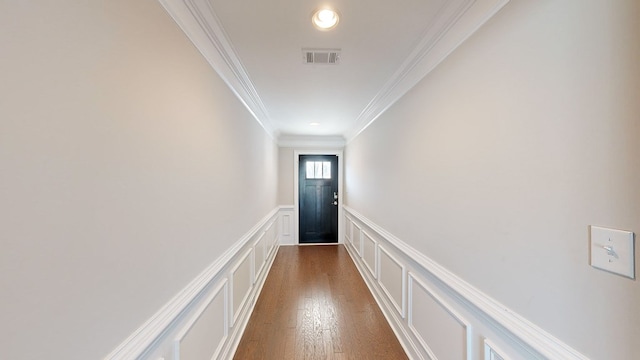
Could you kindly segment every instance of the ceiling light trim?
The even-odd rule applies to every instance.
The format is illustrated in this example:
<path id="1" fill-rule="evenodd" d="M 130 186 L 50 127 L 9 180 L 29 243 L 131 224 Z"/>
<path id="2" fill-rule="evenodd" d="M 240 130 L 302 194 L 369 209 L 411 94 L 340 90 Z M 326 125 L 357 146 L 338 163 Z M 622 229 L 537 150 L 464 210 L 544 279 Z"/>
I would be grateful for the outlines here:
<path id="1" fill-rule="evenodd" d="M 235 50 L 228 36 L 209 1 L 203 0 L 158 0 L 161 4 L 209 63 L 256 120 L 272 139 L 276 140 L 276 134 L 266 108 L 255 86 Z"/>
<path id="2" fill-rule="evenodd" d="M 446 16 L 447 21 L 443 27 L 429 26 L 415 48 L 399 68 L 362 111 L 356 119 L 356 124 L 346 137 L 348 144 L 376 120 L 412 88 L 434 69 L 467 39 L 511 0 L 462 0 L 457 3 L 450 4 L 440 9 L 440 12 L 456 9 Z M 435 18 L 439 18 L 440 14 Z"/>
<path id="3" fill-rule="evenodd" d="M 337 27 L 340 20 L 340 15 L 337 10 L 328 7 L 324 7 L 315 10 L 312 15 L 311 22 L 315 28 L 321 31 L 328 31 L 332 30 Z M 331 18 L 327 18 L 328 15 Z"/>

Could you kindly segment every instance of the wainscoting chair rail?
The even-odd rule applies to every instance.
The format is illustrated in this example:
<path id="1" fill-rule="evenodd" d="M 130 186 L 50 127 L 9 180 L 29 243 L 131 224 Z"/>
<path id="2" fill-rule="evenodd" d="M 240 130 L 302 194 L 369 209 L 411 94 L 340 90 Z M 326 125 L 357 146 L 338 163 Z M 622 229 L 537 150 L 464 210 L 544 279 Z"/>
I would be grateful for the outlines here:
<path id="1" fill-rule="evenodd" d="M 436 359 L 438 355 L 437 348 L 447 343 L 460 345 L 460 355 L 469 360 L 484 359 L 483 341 L 496 342 L 506 353 L 498 354 L 495 348 L 492 353 L 505 359 L 531 358 L 546 359 L 588 360 L 588 358 L 555 337 L 476 288 L 348 206 L 343 206 L 345 217 L 345 244 L 365 280 L 374 294 L 397 335 L 409 352 L 421 358 Z M 450 355 L 453 350 L 449 347 L 444 353 Z M 438 324 L 435 328 L 424 323 Z M 445 332 L 448 325 L 451 332 Z M 433 319 L 441 318 L 442 323 Z"/>
<path id="2" fill-rule="evenodd" d="M 182 358 L 225 358 L 232 356 L 253 308 L 254 304 L 277 252 L 280 240 L 282 211 L 287 211 L 288 207 L 278 207 L 270 212 L 163 307 L 108 355 L 105 360 L 157 359 L 161 358 L 175 360 Z"/>

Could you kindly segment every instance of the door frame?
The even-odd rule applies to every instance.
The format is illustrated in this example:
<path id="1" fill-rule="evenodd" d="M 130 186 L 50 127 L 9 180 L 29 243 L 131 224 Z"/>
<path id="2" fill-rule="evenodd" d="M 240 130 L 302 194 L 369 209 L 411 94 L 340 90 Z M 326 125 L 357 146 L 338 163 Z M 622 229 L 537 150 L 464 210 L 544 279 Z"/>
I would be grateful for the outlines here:
<path id="1" fill-rule="evenodd" d="M 299 245 L 307 245 L 309 244 L 300 244 L 299 237 L 299 159 L 300 155 L 335 155 L 338 159 L 338 202 L 338 242 L 336 243 L 322 244 L 325 245 L 329 245 L 342 244 L 343 242 L 344 221 L 342 201 L 343 199 L 343 150 L 338 150 L 334 149 L 328 150 L 315 150 L 305 149 L 303 150 L 294 150 L 294 232 L 294 244 Z M 318 245 L 320 244 L 312 243 L 310 245 Z"/>

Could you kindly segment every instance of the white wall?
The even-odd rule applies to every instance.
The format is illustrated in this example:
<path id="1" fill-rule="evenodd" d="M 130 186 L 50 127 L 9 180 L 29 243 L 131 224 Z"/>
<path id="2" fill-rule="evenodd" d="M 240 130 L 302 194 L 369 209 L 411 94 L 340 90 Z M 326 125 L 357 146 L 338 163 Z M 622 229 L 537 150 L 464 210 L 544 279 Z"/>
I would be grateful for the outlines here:
<path id="1" fill-rule="evenodd" d="M 600 225 L 640 232 L 640 159 L 636 141 L 640 136 L 640 41 L 640 3 L 634 0 L 604 1 L 597 0 L 537 1 L 513 1 L 400 101 L 346 147 L 346 204 L 449 270 L 592 359 L 633 359 L 640 350 L 640 310 L 640 289 L 639 282 L 592 269 L 588 263 L 588 225 Z"/>
<path id="2" fill-rule="evenodd" d="M 286 147 L 279 147 L 279 165 L 278 170 L 279 174 L 278 179 L 278 203 L 281 205 L 294 205 L 294 191 L 298 191 L 294 187 L 294 148 Z"/>
<path id="3" fill-rule="evenodd" d="M 156 0 L 133 1 L 83 2 L 65 0 L 56 2 L 34 1 L 3 2 L 0 6 L 0 234 L 0 344 L 3 359 L 98 359 L 111 351 L 276 206 L 278 148 L 213 71 Z"/>

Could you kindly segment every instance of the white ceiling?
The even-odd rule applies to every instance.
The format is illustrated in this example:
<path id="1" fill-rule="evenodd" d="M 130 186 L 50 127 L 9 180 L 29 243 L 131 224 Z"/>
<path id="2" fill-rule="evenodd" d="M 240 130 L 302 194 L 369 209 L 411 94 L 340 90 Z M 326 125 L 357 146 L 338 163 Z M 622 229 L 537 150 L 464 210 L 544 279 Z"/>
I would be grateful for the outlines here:
<path id="1" fill-rule="evenodd" d="M 319 136 L 349 140 L 359 133 L 429 72 L 463 41 L 500 9 L 509 0 L 398 0 L 394 1 L 360 0 L 233 0 L 159 0 L 216 70 L 268 132 L 282 141 Z M 331 31 L 318 31 L 311 23 L 312 11 L 324 5 L 337 9 L 341 15 L 339 25 Z M 340 63 L 336 65 L 304 64 L 302 48 L 341 49 Z"/>

